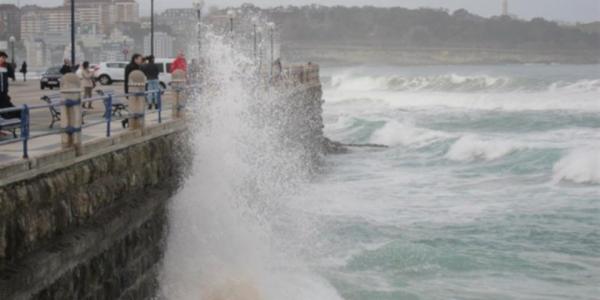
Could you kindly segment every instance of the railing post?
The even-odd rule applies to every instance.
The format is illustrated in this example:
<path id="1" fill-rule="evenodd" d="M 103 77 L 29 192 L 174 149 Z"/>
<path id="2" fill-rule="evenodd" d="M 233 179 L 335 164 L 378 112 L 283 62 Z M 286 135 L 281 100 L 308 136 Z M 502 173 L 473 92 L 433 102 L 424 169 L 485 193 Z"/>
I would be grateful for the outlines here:
<path id="1" fill-rule="evenodd" d="M 27 159 L 29 158 L 28 153 L 28 143 L 30 132 L 29 133 L 30 127 L 30 115 L 29 108 L 27 105 L 23 105 L 23 109 L 21 111 L 21 137 L 23 145 L 23 159 Z"/>
<path id="2" fill-rule="evenodd" d="M 112 102 L 113 96 L 112 94 L 108 94 L 107 98 L 105 100 L 105 110 L 106 128 L 106 137 L 110 137 L 111 136 L 111 132 L 112 112 Z"/>
<path id="3" fill-rule="evenodd" d="M 157 91 L 155 91 L 155 99 L 157 100 L 156 107 L 157 105 L 158 115 L 158 120 L 159 124 L 162 123 L 162 94 L 160 89 Z"/>
<path id="4" fill-rule="evenodd" d="M 130 107 L 129 126 L 130 130 L 134 130 L 143 129 L 145 125 L 146 97 L 145 90 L 147 79 L 143 72 L 137 70 L 132 72 L 129 76 L 129 109 Z"/>
<path id="5" fill-rule="evenodd" d="M 174 119 L 179 119 L 184 117 L 184 100 L 182 94 L 186 80 L 186 73 L 182 70 L 176 70 L 172 75 L 172 86 L 175 93 L 174 103 L 173 101 L 172 118 Z"/>
<path id="6" fill-rule="evenodd" d="M 81 132 L 82 119 L 81 110 L 81 93 L 80 80 L 76 74 L 68 73 L 62 79 L 61 92 L 63 100 L 63 104 L 61 108 L 61 126 L 63 131 L 62 136 L 62 148 L 67 149 L 72 147 L 79 149 L 82 143 Z"/>

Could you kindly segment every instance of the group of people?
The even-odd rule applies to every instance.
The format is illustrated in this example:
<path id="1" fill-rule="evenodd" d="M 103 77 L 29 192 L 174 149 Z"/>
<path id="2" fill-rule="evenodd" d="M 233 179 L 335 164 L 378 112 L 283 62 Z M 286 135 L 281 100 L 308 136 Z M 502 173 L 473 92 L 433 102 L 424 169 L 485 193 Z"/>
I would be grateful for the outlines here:
<path id="1" fill-rule="evenodd" d="M 162 69 L 156 64 L 154 56 L 150 55 L 145 57 L 142 55 L 137 53 L 132 55 L 130 62 L 125 68 L 124 81 L 124 90 L 125 94 L 129 94 L 129 77 L 132 72 L 138 70 L 144 73 L 147 80 L 146 91 L 161 91 L 160 79 L 159 78 Z M 177 70 L 187 71 L 187 64 L 184 53 L 180 51 L 176 59 L 172 63 L 170 67 L 169 73 L 173 73 Z M 149 93 L 146 98 L 149 110 L 153 108 L 158 109 L 158 95 L 155 93 Z M 122 121 L 123 127 L 127 127 L 128 123 L 127 119 Z"/>
<path id="2" fill-rule="evenodd" d="M 152 55 L 145 57 L 140 54 L 134 54 L 125 69 L 125 78 L 124 89 L 125 93 L 129 93 L 128 83 L 131 72 L 138 70 L 142 71 L 145 75 L 147 79 L 147 91 L 156 91 L 161 90 L 159 78 L 161 68 L 155 63 L 155 59 Z M 15 66 L 9 62 L 7 53 L 0 51 L 0 109 L 14 107 L 9 94 L 9 79 L 15 80 Z M 70 61 L 66 59 L 59 72 L 64 75 L 68 73 L 76 72 L 80 79 L 84 99 L 92 97 L 92 92 L 95 86 L 94 72 L 90 68 L 90 62 L 84 61 L 80 66 L 72 65 Z M 169 72 L 172 73 L 179 69 L 187 72 L 187 63 L 183 51 L 180 51 L 176 59 L 171 63 Z M 157 96 L 154 92 L 147 95 L 148 109 L 157 108 Z M 21 114 L 19 110 L 14 112 L 2 113 L 0 116 L 5 119 L 20 118 Z M 25 61 L 20 70 L 23 76 L 26 81 L 27 65 Z M 86 108 L 92 109 L 92 103 L 88 102 Z"/>
<path id="3" fill-rule="evenodd" d="M 162 69 L 155 62 L 154 56 L 150 55 L 145 57 L 140 54 L 133 54 L 129 64 L 125 67 L 124 81 L 124 92 L 129 94 L 129 77 L 132 72 L 138 70 L 145 74 L 147 80 L 146 91 L 160 91 L 161 89 L 160 81 L 159 77 Z M 184 53 L 181 50 L 176 59 L 171 63 L 169 73 L 173 73 L 177 70 L 187 71 L 187 64 Z M 147 95 L 148 109 L 157 108 L 157 95 L 153 93 Z"/>

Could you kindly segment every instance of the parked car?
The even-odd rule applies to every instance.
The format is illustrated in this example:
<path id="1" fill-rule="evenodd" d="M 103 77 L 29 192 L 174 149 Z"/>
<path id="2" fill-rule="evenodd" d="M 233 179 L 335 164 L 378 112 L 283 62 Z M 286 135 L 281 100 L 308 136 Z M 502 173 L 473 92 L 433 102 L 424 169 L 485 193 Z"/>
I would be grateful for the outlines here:
<path id="1" fill-rule="evenodd" d="M 172 80 L 172 76 L 170 72 L 171 66 L 174 59 L 166 58 L 159 58 L 155 59 L 155 64 L 157 64 L 160 71 L 159 79 L 161 87 L 165 89 L 169 86 L 170 86 Z"/>
<path id="2" fill-rule="evenodd" d="M 102 85 L 110 85 L 114 82 L 120 82 L 124 81 L 124 70 L 128 62 L 118 61 L 113 62 L 106 62 L 98 64 L 95 73 L 95 77 L 98 82 Z M 164 58 L 158 58 L 154 60 L 158 66 L 160 73 L 159 78 L 161 86 L 165 89 L 170 85 L 171 81 L 171 74 L 168 72 L 174 59 Z"/>
<path id="3" fill-rule="evenodd" d="M 42 75 L 40 81 L 40 87 L 43 91 L 46 88 L 52 89 L 61 87 L 60 86 L 60 81 L 63 75 L 60 72 L 60 67 L 52 67 L 48 69 Z"/>
<path id="4" fill-rule="evenodd" d="M 110 85 L 114 82 L 119 82 L 124 81 L 124 70 L 128 62 L 123 62 L 116 61 L 114 62 L 104 62 L 97 65 L 97 68 L 94 73 L 97 81 L 102 85 Z"/>

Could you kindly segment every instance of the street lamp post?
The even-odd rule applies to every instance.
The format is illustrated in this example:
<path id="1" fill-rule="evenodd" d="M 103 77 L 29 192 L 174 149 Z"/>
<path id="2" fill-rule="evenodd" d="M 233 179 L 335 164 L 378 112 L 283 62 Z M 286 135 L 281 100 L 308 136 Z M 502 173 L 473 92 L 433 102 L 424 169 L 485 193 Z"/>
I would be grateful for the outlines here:
<path id="1" fill-rule="evenodd" d="M 273 76 L 273 72 L 274 52 L 274 35 L 275 25 L 273 22 L 269 22 L 268 25 L 268 26 L 270 30 L 270 52 L 271 50 L 270 57 L 270 73 L 271 79 Z"/>
<path id="2" fill-rule="evenodd" d="M 255 15 L 252 19 L 253 27 L 253 42 L 254 42 L 253 47 L 253 51 L 255 62 L 257 58 L 257 27 L 258 19 Z"/>
<path id="3" fill-rule="evenodd" d="M 122 52 L 124 56 L 124 61 L 127 61 L 127 57 L 129 52 L 129 50 L 127 46 L 127 41 L 125 38 L 123 41 L 123 47 Z"/>
<path id="4" fill-rule="evenodd" d="M 151 0 L 151 13 L 150 20 L 151 24 L 150 25 L 151 29 L 150 46 L 150 53 L 153 57 L 154 55 L 154 0 Z"/>
<path id="5" fill-rule="evenodd" d="M 262 72 L 263 58 L 263 34 L 264 30 L 262 26 L 257 26 L 257 30 L 256 28 L 257 34 L 257 59 L 259 67 L 260 72 Z"/>
<path id="6" fill-rule="evenodd" d="M 229 17 L 230 23 L 230 34 L 233 35 L 234 25 L 234 19 L 236 15 L 235 11 L 231 9 L 227 11 L 227 16 Z"/>
<path id="7" fill-rule="evenodd" d="M 15 46 L 16 38 L 14 36 L 10 36 L 9 41 L 11 45 L 11 63 L 13 66 L 14 67 L 16 65 L 15 60 Z"/>
<path id="8" fill-rule="evenodd" d="M 198 20 L 197 26 L 198 50 L 198 54 L 202 53 L 201 52 L 202 44 L 202 9 L 204 5 L 204 0 L 194 0 L 194 7 L 196 8 L 197 14 L 197 22 Z"/>
<path id="9" fill-rule="evenodd" d="M 71 66 L 75 66 L 76 55 L 75 38 L 75 0 L 71 0 L 71 51 Z M 72 70 L 73 72 L 76 70 Z"/>

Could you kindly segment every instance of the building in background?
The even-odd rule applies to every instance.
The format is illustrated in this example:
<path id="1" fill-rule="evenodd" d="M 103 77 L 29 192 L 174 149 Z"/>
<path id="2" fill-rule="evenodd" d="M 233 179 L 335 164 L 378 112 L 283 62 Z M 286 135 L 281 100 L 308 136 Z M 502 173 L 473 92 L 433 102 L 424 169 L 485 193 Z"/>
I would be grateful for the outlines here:
<path id="1" fill-rule="evenodd" d="M 13 35 L 17 40 L 21 40 L 21 28 L 20 30 L 21 22 L 21 11 L 16 5 L 12 4 L 0 4 L 0 41 L 7 41 Z"/>
<path id="2" fill-rule="evenodd" d="M 29 67 L 34 68 L 42 67 L 47 66 L 50 59 L 49 57 L 50 53 L 49 49 L 48 49 L 44 40 L 39 38 L 37 39 L 27 39 L 23 40 L 24 45 L 27 50 L 26 53 L 25 59 L 28 63 Z"/>
<path id="3" fill-rule="evenodd" d="M 502 14 L 503 16 L 507 16 L 509 15 L 509 11 L 508 0 L 503 0 L 502 5 Z"/>
<path id="4" fill-rule="evenodd" d="M 134 0 L 115 0 L 112 6 L 112 23 L 124 23 L 131 22 L 135 23 L 139 22 L 139 7 L 138 3 Z"/>
<path id="5" fill-rule="evenodd" d="M 158 58 L 170 58 L 174 56 L 174 38 L 170 35 L 164 32 L 155 32 L 154 39 L 154 56 Z M 151 49 L 150 44 L 151 38 L 149 34 L 144 37 L 144 54 L 148 55 L 151 54 Z"/>
<path id="6" fill-rule="evenodd" d="M 112 8 L 113 4 L 113 0 L 77 0 L 75 5 L 76 9 L 76 21 L 79 22 L 89 24 L 94 24 L 101 33 L 108 34 L 113 20 L 111 13 L 114 12 Z M 70 11 L 70 0 L 64 0 L 63 7 Z"/>
<path id="7" fill-rule="evenodd" d="M 190 27 L 197 23 L 197 11 L 191 8 L 187 9 L 186 8 L 180 9 L 174 9 L 166 9 L 157 19 L 158 23 L 168 26 L 172 29 L 174 33 L 179 34 L 185 34 L 191 32 Z"/>

